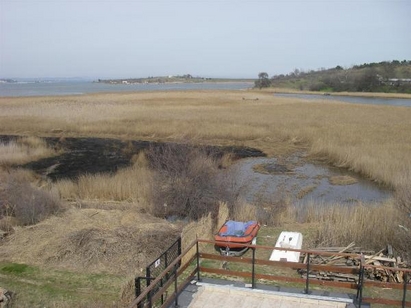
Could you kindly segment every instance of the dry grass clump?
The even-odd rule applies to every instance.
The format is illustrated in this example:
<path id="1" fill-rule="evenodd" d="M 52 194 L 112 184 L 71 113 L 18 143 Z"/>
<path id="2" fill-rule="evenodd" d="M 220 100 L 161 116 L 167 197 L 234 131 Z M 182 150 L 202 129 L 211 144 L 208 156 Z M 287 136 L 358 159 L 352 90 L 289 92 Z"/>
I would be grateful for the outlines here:
<path id="1" fill-rule="evenodd" d="M 129 307 L 130 305 L 136 297 L 135 292 L 135 277 L 134 277 L 130 279 L 125 283 L 124 283 L 120 291 L 120 299 L 119 299 L 121 307 Z"/>
<path id="2" fill-rule="evenodd" d="M 47 146 L 46 142 L 42 139 L 37 137 L 22 137 L 15 140 L 16 141 L 5 142 L 7 143 L 0 142 L 0 165 L 6 166 L 22 164 L 42 158 L 51 156 L 56 155 L 56 151 L 53 149 Z"/>
<path id="3" fill-rule="evenodd" d="M 182 240 L 182 246 L 183 250 L 197 238 L 212 240 L 214 235 L 230 216 L 229 215 L 229 209 L 226 203 L 222 202 L 218 205 L 218 215 L 213 215 L 210 213 L 196 221 L 192 221 L 185 226 L 184 227 L 181 234 Z M 195 254 L 195 250 L 191 250 L 183 259 L 183 263 L 188 260 Z"/>
<path id="4" fill-rule="evenodd" d="M 150 166 L 154 173 L 151 188 L 150 202 L 152 205 L 150 212 L 154 215 L 161 217 L 165 217 L 173 215 L 181 217 L 187 217 L 194 220 L 199 219 L 209 213 L 217 214 L 218 208 L 218 202 L 226 200 L 229 190 L 220 176 L 218 167 L 220 164 L 212 154 L 203 151 L 188 144 L 170 144 L 162 147 L 150 148 L 147 154 Z"/>
<path id="5" fill-rule="evenodd" d="M 59 192 L 62 198 L 70 200 L 74 200 L 78 199 L 85 200 L 101 200 L 124 201 L 135 202 L 144 204 L 148 198 L 149 191 L 153 176 L 151 171 L 147 168 L 136 164 L 128 168 L 122 169 L 114 174 L 98 174 L 92 175 L 90 174 L 82 175 L 76 180 L 62 180 L 55 183 L 54 185 Z"/>
<path id="6" fill-rule="evenodd" d="M 1 231 L 5 232 L 6 234 L 11 233 L 13 232 L 15 227 L 19 225 L 19 221 L 15 218 L 10 216 L 5 216 L 0 219 L 0 231 Z M 1 232 L 0 233 L 1 235 Z M 0 237 L 1 239 L 1 236 Z"/>
<path id="7" fill-rule="evenodd" d="M 61 206 L 59 197 L 51 192 L 42 190 L 32 186 L 27 179 L 27 172 L 21 172 L 6 173 L 0 173 L 0 219 L 4 217 L 14 217 L 20 225 L 30 225 L 35 224 L 51 215 L 55 214 L 61 210 Z"/>
<path id="8" fill-rule="evenodd" d="M 346 175 L 343 175 L 339 176 L 333 176 L 329 178 L 329 180 L 330 184 L 335 185 L 350 185 L 354 184 L 358 182 L 358 180 L 350 176 Z"/>
<path id="9" fill-rule="evenodd" d="M 212 240 L 213 238 L 213 232 L 215 228 L 215 219 L 213 219 L 211 213 L 207 214 L 209 215 L 204 216 L 198 220 L 192 221 L 186 225 L 183 229 L 181 233 L 182 241 L 182 250 L 186 249 L 194 240 L 198 238 Z M 192 249 L 183 259 L 183 262 L 188 260 L 195 254 L 195 250 Z"/>
<path id="10" fill-rule="evenodd" d="M 99 273 L 104 272 L 114 274 L 132 275 L 137 273 L 161 253 L 165 249 L 169 242 L 176 239 L 180 231 L 179 227 L 166 222 L 166 221 L 133 211 L 84 209 L 73 209 L 68 210 L 62 215 L 50 217 L 34 226 L 26 228 L 16 228 L 15 233 L 9 236 L 9 240 L 2 244 L 0 251 L 0 259 L 22 263 L 51 266 L 59 268 L 90 273 Z"/>
<path id="11" fill-rule="evenodd" d="M 228 204 L 224 202 L 219 203 L 217 219 L 216 228 L 220 228 L 230 217 L 230 213 Z M 213 231 L 217 232 L 218 230 L 216 229 Z"/>
<path id="12" fill-rule="evenodd" d="M 405 214 L 411 218 L 411 170 L 409 174 L 404 174 L 403 180 L 401 181 L 401 185 L 397 188 L 395 193 L 395 197 L 397 204 L 397 205 Z"/>
<path id="13" fill-rule="evenodd" d="M 238 202 L 231 207 L 231 213 L 230 218 L 237 221 L 244 221 L 257 220 L 257 215 L 258 209 L 256 205 L 255 204 L 251 204 L 247 202 L 244 200 L 238 200 Z"/>
<path id="14" fill-rule="evenodd" d="M 411 221 L 408 216 L 404 216 L 404 212 L 397 207 L 394 200 L 390 200 L 382 204 L 351 204 L 347 205 L 339 204 L 314 204 L 306 205 L 304 209 L 294 207 L 292 214 L 295 220 L 304 223 L 318 223 L 318 229 L 316 241 L 318 246 L 344 246 L 354 242 L 365 249 L 373 249 L 377 251 L 390 244 L 404 256 L 411 257 L 411 252 L 409 249 L 411 242 Z M 409 230 L 405 231 L 404 227 Z"/>
<path id="15" fill-rule="evenodd" d="M 278 192 L 268 200 L 260 199 L 262 200 L 257 200 L 251 203 L 242 199 L 237 200 L 229 206 L 230 210 L 230 219 L 238 221 L 245 221 L 256 220 L 262 224 L 272 227 L 281 226 L 295 220 L 292 220 L 290 212 L 291 205 L 289 200 L 283 196 L 282 192 Z"/>
<path id="16" fill-rule="evenodd" d="M 316 189 L 317 185 L 311 185 L 304 187 L 298 192 L 296 196 L 298 199 L 302 199 L 303 198 L 314 190 Z"/>

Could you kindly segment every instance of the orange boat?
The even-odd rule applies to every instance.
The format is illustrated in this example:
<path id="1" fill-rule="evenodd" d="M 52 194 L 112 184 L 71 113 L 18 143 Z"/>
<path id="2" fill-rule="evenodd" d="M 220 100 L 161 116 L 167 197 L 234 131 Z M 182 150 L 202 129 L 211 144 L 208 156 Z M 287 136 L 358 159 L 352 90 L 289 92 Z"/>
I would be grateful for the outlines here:
<path id="1" fill-rule="evenodd" d="M 248 249 L 248 247 L 244 247 L 243 245 L 255 244 L 255 240 L 257 235 L 260 228 L 260 224 L 256 221 L 240 222 L 229 220 L 222 225 L 218 232 L 214 237 L 215 241 L 219 243 L 215 244 L 216 248 L 220 250 L 221 254 L 238 256 L 244 254 Z"/>

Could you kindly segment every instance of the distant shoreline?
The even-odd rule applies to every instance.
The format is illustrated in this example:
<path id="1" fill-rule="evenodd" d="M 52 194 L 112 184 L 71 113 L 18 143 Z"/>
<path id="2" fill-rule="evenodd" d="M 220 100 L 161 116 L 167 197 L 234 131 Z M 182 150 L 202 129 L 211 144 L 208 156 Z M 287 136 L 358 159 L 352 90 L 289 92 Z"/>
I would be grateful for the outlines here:
<path id="1" fill-rule="evenodd" d="M 116 84 L 130 85 L 137 84 L 187 84 L 210 83 L 254 83 L 254 79 L 240 79 L 218 78 L 194 77 L 190 75 L 185 75 L 181 76 L 162 76 L 158 77 L 136 78 L 108 79 L 98 79 L 95 83 Z"/>
<path id="2" fill-rule="evenodd" d="M 28 82 L 16 83 L 0 83 L 0 97 L 42 96 L 56 96 L 81 95 L 103 93 L 120 93 L 148 91 L 168 91 L 213 90 L 246 90 L 252 88 L 254 84 L 250 82 L 242 82 L 238 80 L 234 81 L 213 79 L 212 81 L 196 82 L 180 82 L 176 81 L 165 83 L 111 83 L 87 81 L 81 82 L 56 82 L 32 83 Z"/>

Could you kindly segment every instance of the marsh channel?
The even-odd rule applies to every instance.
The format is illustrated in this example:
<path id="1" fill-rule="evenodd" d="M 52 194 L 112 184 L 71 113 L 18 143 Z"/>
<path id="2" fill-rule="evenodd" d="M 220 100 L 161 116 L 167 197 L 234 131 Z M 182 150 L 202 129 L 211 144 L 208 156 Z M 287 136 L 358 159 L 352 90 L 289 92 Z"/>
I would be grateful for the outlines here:
<path id="1" fill-rule="evenodd" d="M 392 193 L 387 189 L 348 170 L 331 167 L 327 165 L 314 163 L 307 159 L 303 152 L 295 153 L 284 158 L 267 157 L 262 151 L 254 148 L 235 146 L 202 146 L 205 151 L 219 157 L 229 153 L 235 162 L 227 168 L 221 169 L 234 185 L 239 196 L 250 202 L 262 201 L 267 202 L 274 202 L 280 198 L 286 198 L 296 204 L 309 202 L 332 203 L 380 202 L 390 197 Z M 52 181 L 63 179 L 75 179 L 84 174 L 113 173 L 132 164 L 132 159 L 134 155 L 151 147 L 161 147 L 166 143 L 142 141 L 125 141 L 113 139 L 97 138 L 70 138 L 44 137 L 48 145 L 59 150 L 60 155 L 42 159 L 22 165 L 17 167 L 30 169 L 41 175 L 45 175 Z M 2 135 L 0 139 L 0 143 L 7 143 L 18 138 L 18 136 Z"/>
<path id="2" fill-rule="evenodd" d="M 307 161 L 304 153 L 296 153 L 285 158 L 250 158 L 239 161 L 231 167 L 236 177 L 236 183 L 243 198 L 252 203 L 258 202 L 269 203 L 275 202 L 281 199 L 287 200 L 297 205 L 302 205 L 310 203 L 330 204 L 335 203 L 343 204 L 370 203 L 379 203 L 390 197 L 393 193 L 388 189 L 374 182 L 346 169 L 332 167 L 328 165 Z"/>

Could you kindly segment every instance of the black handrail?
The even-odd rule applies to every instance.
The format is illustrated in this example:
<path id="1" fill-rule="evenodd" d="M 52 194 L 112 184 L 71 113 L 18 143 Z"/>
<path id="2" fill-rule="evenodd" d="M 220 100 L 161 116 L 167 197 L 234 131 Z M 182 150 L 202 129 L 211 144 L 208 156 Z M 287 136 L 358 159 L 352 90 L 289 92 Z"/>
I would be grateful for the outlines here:
<path id="1" fill-rule="evenodd" d="M 362 302 L 363 287 L 364 281 L 364 276 L 365 270 L 364 265 L 365 261 L 364 256 L 365 255 L 361 254 L 360 261 L 360 267 L 358 283 L 357 292 L 357 296 L 356 298 L 358 302 L 359 306 L 359 308 L 361 308 Z"/>

